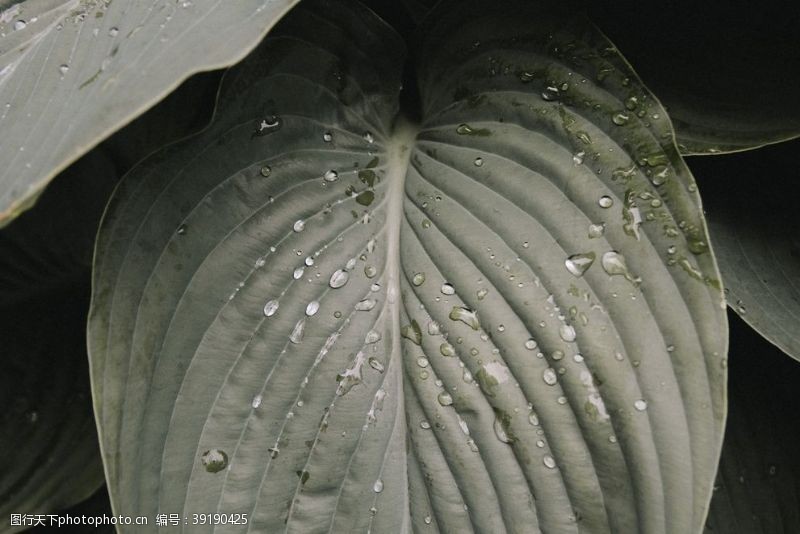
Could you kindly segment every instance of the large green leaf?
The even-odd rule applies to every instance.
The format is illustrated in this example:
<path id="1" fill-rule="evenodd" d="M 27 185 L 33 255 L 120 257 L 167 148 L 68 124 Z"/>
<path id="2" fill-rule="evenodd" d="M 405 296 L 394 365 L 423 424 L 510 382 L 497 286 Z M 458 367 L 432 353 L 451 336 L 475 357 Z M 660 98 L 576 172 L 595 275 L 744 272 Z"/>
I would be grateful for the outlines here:
<path id="1" fill-rule="evenodd" d="M 719 452 L 725 413 L 726 317 L 694 182 L 676 150 L 666 115 L 609 43 L 580 19 L 523 2 L 448 4 L 432 13 L 417 70 L 423 120 L 420 126 L 397 115 L 404 44 L 379 19 L 353 2 L 323 1 L 302 3 L 244 63 L 227 73 L 213 124 L 206 131 L 145 161 L 124 180 L 110 204 L 97 242 L 89 335 L 93 388 L 113 506 L 118 514 L 215 512 L 248 514 L 249 526 L 183 526 L 185 531 L 399 532 L 428 529 L 446 532 L 699 532 L 704 521 Z"/>
<path id="2" fill-rule="evenodd" d="M 111 0 L 28 0 L 0 3 L 0 33 L 3 37 L 0 53 L 0 127 L 4 135 L 0 148 L 0 226 L 28 207 L 53 177 L 85 152 L 158 101 L 192 73 L 226 66 L 241 59 L 296 0 L 252 0 L 229 2 L 206 0 L 134 0 L 115 2 Z"/>
<path id="3" fill-rule="evenodd" d="M 90 270 L 93 241 L 105 203 L 117 179 L 113 164 L 103 151 L 94 151 L 77 162 L 57 180 L 37 205 L 0 231 L 0 359 L 4 368 L 0 378 L 0 401 L 4 408 L 0 417 L 0 532 L 13 532 L 21 529 L 10 524 L 9 514 L 42 514 L 55 513 L 91 495 L 103 483 L 103 471 L 90 395 L 89 374 L 84 334 L 90 294 Z"/>
<path id="4" fill-rule="evenodd" d="M 800 317 L 800 236 L 797 231 L 796 204 L 800 189 L 794 168 L 800 142 L 795 141 L 752 152 L 731 155 L 724 158 L 693 158 L 690 162 L 701 181 L 711 231 L 726 288 L 729 305 L 752 327 L 793 358 L 800 360 L 800 333 L 797 328 Z M 786 180 L 773 180 L 780 176 L 787 176 Z"/>
<path id="5" fill-rule="evenodd" d="M 751 149 L 800 136 L 800 99 L 796 98 L 800 75 L 800 38 L 797 29 L 800 24 L 800 12 L 795 3 L 780 0 L 746 3 L 697 2 L 686 0 L 672 0 L 668 2 L 640 2 L 634 10 L 625 2 L 587 2 L 588 9 L 602 30 L 608 33 L 637 70 L 644 81 L 667 108 L 675 129 L 679 147 L 683 154 L 717 154 Z"/>

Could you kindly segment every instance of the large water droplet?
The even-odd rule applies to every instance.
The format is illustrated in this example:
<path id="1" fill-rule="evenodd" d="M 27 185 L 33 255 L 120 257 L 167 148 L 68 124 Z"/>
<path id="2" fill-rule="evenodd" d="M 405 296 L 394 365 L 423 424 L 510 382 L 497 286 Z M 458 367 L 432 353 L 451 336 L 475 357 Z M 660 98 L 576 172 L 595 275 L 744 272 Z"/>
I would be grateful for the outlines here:
<path id="1" fill-rule="evenodd" d="M 596 256 L 594 252 L 588 252 L 586 253 L 581 253 L 572 255 L 567 258 L 565 262 L 565 266 L 570 273 L 577 277 L 581 277 L 591 266 L 595 260 Z"/>
<path id="2" fill-rule="evenodd" d="M 298 320 L 289 338 L 290 342 L 294 344 L 298 344 L 302 342 L 305 330 L 306 320 L 305 318 Z"/>
<path id="3" fill-rule="evenodd" d="M 293 272 L 293 278 L 296 280 L 300 279 L 303 276 L 305 268 L 304 266 L 301 266 L 296 268 Z"/>
<path id="4" fill-rule="evenodd" d="M 294 223 L 293 228 L 294 232 L 302 232 L 305 228 L 305 221 L 303 220 L 298 220 Z"/>
<path id="5" fill-rule="evenodd" d="M 254 396 L 251 402 L 251 406 L 254 410 L 255 409 L 259 408 L 262 402 L 262 395 L 258 395 Z"/>
<path id="6" fill-rule="evenodd" d="M 24 20 L 18 19 L 20 20 L 15 21 L 13 26 L 14 30 L 18 31 L 24 29 L 27 25 L 27 24 Z"/>
<path id="7" fill-rule="evenodd" d="M 270 317 L 274 315 L 277 311 L 279 307 L 279 300 L 270 300 L 264 305 L 263 312 L 266 317 Z"/>
<path id="8" fill-rule="evenodd" d="M 560 326 L 559 330 L 559 334 L 563 341 L 567 342 L 571 342 L 575 341 L 576 337 L 576 332 L 573 326 L 565 323 Z"/>
<path id="9" fill-rule="evenodd" d="M 314 315 L 319 311 L 320 305 L 319 301 L 315 301 L 308 302 L 308 304 L 305 311 L 306 315 L 310 317 Z"/>
<path id="10" fill-rule="evenodd" d="M 401 329 L 401 335 L 411 341 L 417 345 L 421 345 L 422 335 L 421 330 L 416 320 L 412 320 L 410 324 L 404 325 Z"/>
<path id="11" fill-rule="evenodd" d="M 557 383 L 557 374 L 554 369 L 550 368 L 546 368 L 542 374 L 543 379 L 546 384 L 552 386 Z"/>
<path id="12" fill-rule="evenodd" d="M 456 356 L 455 355 L 456 353 L 454 347 L 449 343 L 445 342 L 440 345 L 440 352 L 443 356 L 448 357 Z"/>
<path id="13" fill-rule="evenodd" d="M 546 467 L 550 469 L 554 469 L 556 467 L 556 463 L 553 457 L 549 455 L 545 455 L 543 458 L 543 463 Z"/>
<path id="14" fill-rule="evenodd" d="M 333 170 L 328 170 L 324 175 L 324 180 L 328 182 L 333 182 L 337 180 L 338 180 L 339 176 L 337 171 Z"/>
<path id="15" fill-rule="evenodd" d="M 449 406 L 453 404 L 453 399 L 451 395 L 447 392 L 440 392 L 437 398 L 439 403 L 443 406 Z"/>
<path id="16" fill-rule="evenodd" d="M 228 464 L 228 457 L 225 452 L 219 449 L 211 449 L 204 452 L 201 457 L 201 461 L 207 472 L 216 473 L 224 469 Z"/>
<path id="17" fill-rule="evenodd" d="M 454 286 L 452 284 L 448 283 L 444 283 L 441 287 L 441 293 L 445 295 L 453 295 L 455 292 Z"/>
<path id="18" fill-rule="evenodd" d="M 379 478 L 374 483 L 373 487 L 373 491 L 376 493 L 380 493 L 383 491 L 384 485 L 383 481 Z"/>
<path id="19" fill-rule="evenodd" d="M 333 273 L 330 279 L 329 283 L 330 287 L 335 289 L 343 287 L 347 283 L 349 279 L 349 274 L 347 271 L 339 269 Z"/>
<path id="20" fill-rule="evenodd" d="M 493 425 L 494 431 L 497 437 L 501 442 L 506 443 L 511 443 L 511 440 L 508 435 L 499 417 L 496 417 Z"/>
<path id="21" fill-rule="evenodd" d="M 637 286 L 641 279 L 634 278 L 628 270 L 624 256 L 615 251 L 610 251 L 603 254 L 601 261 L 603 269 L 610 275 L 622 275 L 629 281 Z"/>
<path id="22" fill-rule="evenodd" d="M 611 197 L 607 195 L 604 195 L 599 198 L 598 203 L 600 207 L 605 208 L 609 208 L 613 205 L 614 201 Z"/>
<path id="23" fill-rule="evenodd" d="M 477 316 L 477 312 L 463 307 L 456 307 L 454 306 L 449 314 L 449 318 L 454 321 L 460 321 L 469 326 L 474 330 L 478 330 L 480 326 Z"/>

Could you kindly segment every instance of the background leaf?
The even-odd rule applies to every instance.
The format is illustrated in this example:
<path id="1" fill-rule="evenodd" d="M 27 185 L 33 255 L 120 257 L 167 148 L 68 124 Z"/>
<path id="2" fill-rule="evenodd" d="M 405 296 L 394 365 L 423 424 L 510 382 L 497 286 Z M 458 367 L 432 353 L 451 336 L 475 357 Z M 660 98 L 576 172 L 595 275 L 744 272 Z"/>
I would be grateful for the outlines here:
<path id="1" fill-rule="evenodd" d="M 725 411 L 726 325 L 716 273 L 693 181 L 677 151 L 664 113 L 609 43 L 570 13 L 548 14 L 529 4 L 460 4 L 439 8 L 422 45 L 419 76 L 424 122 L 419 128 L 396 116 L 403 47 L 398 37 L 367 11 L 345 2 L 306 2 L 284 20 L 251 57 L 227 74 L 212 127 L 143 162 L 125 179 L 112 200 L 98 240 L 90 330 L 93 389 L 115 513 L 186 513 L 194 509 L 250 514 L 250 529 L 261 531 L 401 531 L 686 532 L 701 530 L 717 463 Z M 468 19 L 480 7 L 487 16 Z"/>
<path id="2" fill-rule="evenodd" d="M 800 319 L 800 237 L 797 232 L 796 200 L 800 194 L 800 184 L 795 161 L 800 142 L 792 142 L 767 147 L 759 151 L 731 155 L 724 158 L 692 158 L 688 161 L 699 178 L 714 244 L 726 288 L 729 305 L 751 326 L 789 355 L 800 360 L 800 334 L 796 328 Z"/>
<path id="3" fill-rule="evenodd" d="M 730 361 L 730 409 L 720 467 L 708 519 L 706 534 L 788 534 L 800 531 L 800 465 L 796 452 L 800 446 L 800 428 L 797 423 L 795 398 L 797 385 L 800 381 L 800 366 L 792 360 L 788 359 L 749 328 L 733 314 L 731 320 L 732 331 Z"/>
<path id="4" fill-rule="evenodd" d="M 647 85 L 667 108 L 675 129 L 679 147 L 683 154 L 713 154 L 745 150 L 797 137 L 800 133 L 800 102 L 796 97 L 796 88 L 800 82 L 800 38 L 796 30 L 800 22 L 800 12 L 794 2 L 771 0 L 757 3 L 701 3 L 673 0 L 669 2 L 642 2 L 634 10 L 626 3 L 586 2 L 592 18 L 620 48 Z"/>
<path id="5" fill-rule="evenodd" d="M 0 54 L 0 124 L 5 141 L 0 148 L 0 226 L 29 206 L 52 178 L 89 149 L 160 100 L 191 74 L 226 66 L 239 60 L 261 39 L 280 16 L 294 4 L 295 0 L 252 0 L 233 2 L 218 2 L 209 0 L 113 2 L 109 0 L 29 0 L 19 3 L 5 3 L 0 19 L 0 33 L 5 34 Z"/>

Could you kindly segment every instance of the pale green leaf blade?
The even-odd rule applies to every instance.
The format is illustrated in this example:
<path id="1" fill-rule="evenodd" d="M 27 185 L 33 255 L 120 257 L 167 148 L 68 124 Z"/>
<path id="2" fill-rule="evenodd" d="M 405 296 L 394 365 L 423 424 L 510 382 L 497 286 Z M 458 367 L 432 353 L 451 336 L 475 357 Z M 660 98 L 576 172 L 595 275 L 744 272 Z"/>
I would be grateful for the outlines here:
<path id="1" fill-rule="evenodd" d="M 27 0 L 7 7 L 0 16 L 0 33 L 5 34 L 0 52 L 0 128 L 4 135 L 0 147 L 0 226 L 31 204 L 51 179 L 89 149 L 160 100 L 192 73 L 226 66 L 242 58 L 296 0 L 252 0 L 232 2 L 201 0 L 152 2 L 143 0 L 112 2 L 108 0 Z"/>
<path id="2" fill-rule="evenodd" d="M 796 200 L 800 191 L 797 180 L 791 175 L 800 143 L 795 141 L 750 153 L 735 154 L 724 158 L 692 158 L 690 162 L 698 177 L 702 178 L 701 185 L 707 207 L 709 224 L 727 293 L 726 297 L 730 306 L 745 322 L 794 359 L 800 359 L 800 335 L 797 326 L 800 321 L 800 241 L 796 221 Z M 765 178 L 786 175 L 788 179 L 768 185 Z"/>
<path id="3" fill-rule="evenodd" d="M 123 183 L 107 213 L 97 247 L 90 339 L 93 385 L 112 497 L 117 514 L 185 513 L 196 508 L 249 515 L 250 523 L 218 530 L 316 532 L 437 530 L 441 532 L 584 531 L 699 532 L 708 503 L 724 422 L 726 326 L 716 272 L 692 180 L 675 149 L 666 119 L 647 127 L 635 117 L 619 127 L 612 119 L 633 91 L 649 113 L 663 114 L 620 59 L 594 31 L 516 4 L 491 15 L 490 24 L 437 14 L 419 75 L 425 120 L 420 128 L 394 117 L 402 65 L 399 39 L 364 10 L 337 2 L 308 3 L 288 17 L 257 53 L 229 74 L 214 124 L 207 131 L 143 163 Z M 598 66 L 607 70 L 606 82 L 559 90 L 559 99 L 541 99 L 548 77 L 573 72 L 577 84 Z M 546 37 L 556 26 L 586 58 L 577 61 L 551 53 Z M 580 261 L 570 255 L 594 252 L 597 261 L 578 277 Z M 450 33 L 459 27 L 480 38 L 481 48 Z M 523 27 L 514 22 L 519 9 L 540 23 Z M 602 236 L 588 237 L 591 223 L 606 224 Z M 574 149 L 587 138 L 586 154 Z M 599 205 L 605 195 L 614 207 Z"/>

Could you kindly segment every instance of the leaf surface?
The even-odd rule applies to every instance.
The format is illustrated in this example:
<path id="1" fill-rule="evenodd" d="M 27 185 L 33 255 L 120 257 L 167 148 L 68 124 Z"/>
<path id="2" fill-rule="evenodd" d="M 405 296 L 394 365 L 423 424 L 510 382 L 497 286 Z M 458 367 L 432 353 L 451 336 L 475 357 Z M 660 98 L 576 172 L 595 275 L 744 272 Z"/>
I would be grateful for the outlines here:
<path id="1" fill-rule="evenodd" d="M 291 0 L 253 0 L 230 2 L 206 0 L 113 1 L 109 0 L 27 0 L 22 2 L 1 4 L 0 22 L 0 129 L 4 132 L 0 149 L 0 227 L 28 207 L 54 176 L 95 145 L 157 102 L 193 73 L 227 66 L 242 58 L 295 1 Z"/>
<path id="2" fill-rule="evenodd" d="M 98 240 L 90 334 L 92 377 L 112 500 L 117 513 L 189 513 L 199 510 L 249 514 L 249 525 L 192 527 L 192 531 L 391 532 L 432 529 L 444 532 L 699 532 L 705 517 L 724 423 L 726 325 L 716 273 L 693 180 L 678 154 L 664 113 L 609 43 L 584 22 L 522 4 L 492 8 L 482 21 L 466 15 L 485 4 L 443 7 L 431 16 L 418 70 L 422 124 L 397 116 L 404 53 L 402 41 L 369 11 L 348 2 L 309 2 L 294 11 L 247 60 L 226 75 L 215 121 L 208 130 L 145 161 L 123 181 L 109 208 Z M 639 107 L 660 120 L 639 120 Z M 603 84 L 590 81 L 603 68 Z"/>

